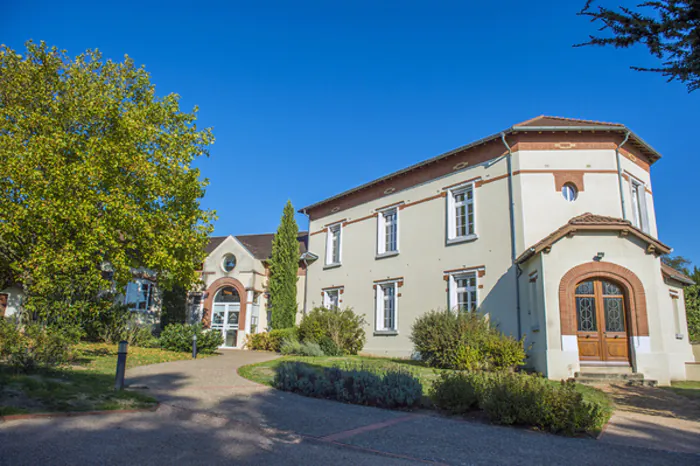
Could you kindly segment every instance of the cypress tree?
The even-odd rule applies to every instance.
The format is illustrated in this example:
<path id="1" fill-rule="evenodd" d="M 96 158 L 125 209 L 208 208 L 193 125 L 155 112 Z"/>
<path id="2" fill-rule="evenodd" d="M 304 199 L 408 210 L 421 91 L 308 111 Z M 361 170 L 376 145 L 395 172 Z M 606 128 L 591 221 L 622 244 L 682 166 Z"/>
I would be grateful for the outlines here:
<path id="1" fill-rule="evenodd" d="M 268 287 L 270 297 L 269 303 L 272 313 L 270 327 L 276 329 L 294 327 L 297 310 L 297 275 L 299 258 L 298 227 L 294 217 L 294 211 L 291 201 L 288 200 L 284 208 L 280 224 L 273 240 L 272 255 L 269 262 L 270 276 Z"/>

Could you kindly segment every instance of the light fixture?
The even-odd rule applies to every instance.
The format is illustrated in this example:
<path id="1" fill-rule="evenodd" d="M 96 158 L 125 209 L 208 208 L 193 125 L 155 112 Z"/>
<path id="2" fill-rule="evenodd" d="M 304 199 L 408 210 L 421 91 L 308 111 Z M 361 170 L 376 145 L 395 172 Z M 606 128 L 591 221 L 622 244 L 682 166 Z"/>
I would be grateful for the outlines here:
<path id="1" fill-rule="evenodd" d="M 598 252 L 594 258 L 592 259 L 595 261 L 601 261 L 605 255 L 605 253 L 603 252 Z"/>

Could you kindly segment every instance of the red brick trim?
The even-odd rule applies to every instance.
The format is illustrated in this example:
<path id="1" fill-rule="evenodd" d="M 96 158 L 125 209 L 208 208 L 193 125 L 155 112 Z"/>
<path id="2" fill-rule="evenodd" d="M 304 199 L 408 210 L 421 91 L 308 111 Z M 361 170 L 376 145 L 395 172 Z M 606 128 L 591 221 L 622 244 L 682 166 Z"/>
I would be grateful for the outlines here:
<path id="1" fill-rule="evenodd" d="M 347 221 L 343 224 L 343 226 L 347 226 L 348 225 L 366 220 L 373 218 L 376 218 L 378 214 L 377 213 L 373 213 L 373 214 L 353 220 Z"/>
<path id="2" fill-rule="evenodd" d="M 649 336 L 649 329 L 645 291 L 641 281 L 632 271 L 619 265 L 606 262 L 589 262 L 577 266 L 568 271 L 561 280 L 559 288 L 559 301 L 562 335 L 577 335 L 574 291 L 578 283 L 589 278 L 600 278 L 613 280 L 622 286 L 625 290 L 625 299 L 627 308 L 629 329 L 632 336 Z"/>
<path id="3" fill-rule="evenodd" d="M 202 322 L 205 328 L 209 328 L 211 324 L 211 312 L 213 304 L 213 300 L 218 290 L 226 286 L 232 286 L 238 291 L 240 299 L 239 330 L 245 330 L 247 299 L 246 289 L 241 282 L 236 279 L 229 277 L 223 277 L 214 281 L 206 290 L 207 296 L 204 302 Z"/>

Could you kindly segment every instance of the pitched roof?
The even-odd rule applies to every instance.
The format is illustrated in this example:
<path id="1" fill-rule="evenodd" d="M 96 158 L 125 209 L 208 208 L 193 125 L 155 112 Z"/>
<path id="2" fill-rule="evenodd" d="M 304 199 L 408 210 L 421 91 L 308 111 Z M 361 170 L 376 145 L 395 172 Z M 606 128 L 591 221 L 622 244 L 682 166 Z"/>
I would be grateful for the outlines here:
<path id="1" fill-rule="evenodd" d="M 657 254 L 668 254 L 672 249 L 638 228 L 633 226 L 630 221 L 612 217 L 597 215 L 590 213 L 585 213 L 571 219 L 564 225 L 553 232 L 531 247 L 518 257 L 516 263 L 523 263 L 531 257 L 551 247 L 552 245 L 565 236 L 571 236 L 583 231 L 618 231 L 621 236 L 634 235 L 648 244 L 648 251 Z"/>
<path id="2" fill-rule="evenodd" d="M 514 127 L 530 127 L 551 126 L 556 127 L 583 126 L 589 127 L 596 126 L 610 126 L 623 127 L 625 126 L 619 123 L 605 122 L 590 120 L 577 119 L 561 117 L 540 115 L 539 116 L 514 125 Z"/>
<path id="3" fill-rule="evenodd" d="M 390 174 L 302 208 L 297 212 L 306 213 L 311 210 L 394 178 L 424 167 L 466 150 L 482 145 L 513 133 L 533 131 L 540 132 L 550 131 L 607 132 L 615 132 L 629 135 L 629 144 L 637 147 L 648 156 L 652 164 L 662 157 L 657 151 L 625 126 L 619 123 L 609 123 L 590 120 L 568 118 L 540 115 L 540 116 L 515 124 L 509 128 L 455 149 L 397 171 Z"/>
<path id="4" fill-rule="evenodd" d="M 685 285 L 694 285 L 695 283 L 692 279 L 683 273 L 662 262 L 661 267 L 662 275 L 667 278 L 675 280 Z"/>
<path id="5" fill-rule="evenodd" d="M 272 242 L 274 235 L 272 232 L 267 234 L 244 235 L 234 236 L 257 260 L 264 260 L 270 258 L 272 251 Z M 210 237 L 210 241 L 205 248 L 206 254 L 210 254 L 229 236 L 219 236 L 217 237 Z M 305 230 L 298 233 L 298 239 L 300 247 L 300 255 L 307 251 L 308 234 Z"/>

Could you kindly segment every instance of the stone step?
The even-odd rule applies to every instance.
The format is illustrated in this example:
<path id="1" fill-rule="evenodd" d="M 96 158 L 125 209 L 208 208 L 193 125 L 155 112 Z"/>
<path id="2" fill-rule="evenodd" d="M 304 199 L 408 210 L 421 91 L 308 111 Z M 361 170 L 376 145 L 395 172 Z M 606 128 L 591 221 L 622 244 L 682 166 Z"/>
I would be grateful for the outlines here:
<path id="1" fill-rule="evenodd" d="M 612 364 L 593 364 L 590 363 L 586 364 L 581 364 L 580 368 L 580 372 L 587 373 L 614 374 L 632 374 L 632 368 L 627 364 L 622 365 Z"/>
<path id="2" fill-rule="evenodd" d="M 600 379 L 623 380 L 635 380 L 644 379 L 644 375 L 640 373 L 603 373 L 583 371 L 575 373 L 575 378 L 583 378 Z"/>

